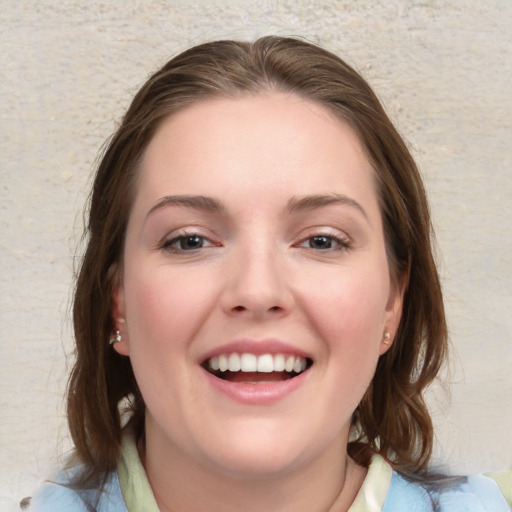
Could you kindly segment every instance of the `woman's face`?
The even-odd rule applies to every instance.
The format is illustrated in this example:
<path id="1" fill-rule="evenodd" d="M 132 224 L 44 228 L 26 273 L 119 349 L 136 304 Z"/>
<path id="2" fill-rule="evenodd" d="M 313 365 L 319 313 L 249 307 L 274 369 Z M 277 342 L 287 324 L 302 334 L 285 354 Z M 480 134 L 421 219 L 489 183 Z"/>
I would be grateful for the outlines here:
<path id="1" fill-rule="evenodd" d="M 346 446 L 351 417 L 371 380 L 379 357 L 386 349 L 384 331 L 396 332 L 401 308 L 401 293 L 390 281 L 373 171 L 354 132 L 319 105 L 292 95 L 270 93 L 236 99 L 215 99 L 199 102 L 168 118 L 157 131 L 144 156 L 128 226 L 120 284 L 114 295 L 115 322 L 121 329 L 123 340 L 115 345 L 116 351 L 129 356 L 147 408 L 146 429 L 148 452 L 167 461 L 195 464 L 236 475 L 279 474 L 330 457 L 339 458 Z"/>

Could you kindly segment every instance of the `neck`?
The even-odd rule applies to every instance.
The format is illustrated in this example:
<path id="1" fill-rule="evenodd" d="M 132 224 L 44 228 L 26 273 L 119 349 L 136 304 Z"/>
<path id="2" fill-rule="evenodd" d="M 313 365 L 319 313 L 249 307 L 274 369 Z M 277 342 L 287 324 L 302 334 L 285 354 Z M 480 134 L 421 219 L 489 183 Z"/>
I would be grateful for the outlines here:
<path id="1" fill-rule="evenodd" d="M 366 474 L 366 470 L 355 463 L 346 453 L 346 439 L 338 440 L 313 461 L 264 475 L 224 471 L 195 460 L 176 446 L 168 445 L 163 450 L 160 442 L 153 443 L 151 437 L 146 442 L 145 450 L 141 452 L 141 457 L 158 505 L 161 512 L 186 512 L 200 510 L 235 512 L 242 510 L 249 512 L 260 512 L 264 510 L 271 510 L 275 512 L 308 512 L 312 510 L 326 512 L 346 512 L 354 500 Z"/>

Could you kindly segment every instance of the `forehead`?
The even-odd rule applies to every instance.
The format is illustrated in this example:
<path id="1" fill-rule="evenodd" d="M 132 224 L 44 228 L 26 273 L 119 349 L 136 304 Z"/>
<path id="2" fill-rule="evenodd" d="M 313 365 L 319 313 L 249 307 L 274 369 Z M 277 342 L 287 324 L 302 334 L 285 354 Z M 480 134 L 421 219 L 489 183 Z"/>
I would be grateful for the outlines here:
<path id="1" fill-rule="evenodd" d="M 137 195 L 149 195 L 154 199 L 169 193 L 213 195 L 250 188 L 254 194 L 268 194 L 269 190 L 287 191 L 296 195 L 333 192 L 359 194 L 358 189 L 374 189 L 374 173 L 359 139 L 349 126 L 324 106 L 292 94 L 270 92 L 233 99 L 219 98 L 200 101 L 170 116 L 162 122 L 148 146 L 141 163 Z"/>

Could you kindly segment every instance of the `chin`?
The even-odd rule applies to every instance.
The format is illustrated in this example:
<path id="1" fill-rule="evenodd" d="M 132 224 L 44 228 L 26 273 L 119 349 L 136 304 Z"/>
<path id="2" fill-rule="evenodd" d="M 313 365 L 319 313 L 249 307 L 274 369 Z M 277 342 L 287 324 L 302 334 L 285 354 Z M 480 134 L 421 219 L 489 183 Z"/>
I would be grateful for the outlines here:
<path id="1" fill-rule="evenodd" d="M 265 425 L 258 421 L 258 425 L 247 426 L 227 433 L 222 440 L 209 440 L 210 444 L 206 448 L 210 466 L 225 474 L 230 474 L 236 479 L 248 478 L 253 479 L 275 478 L 291 474 L 311 465 L 313 461 L 335 447 L 321 432 L 314 436 L 301 426 L 294 432 L 290 425 L 280 427 Z M 341 460 L 346 444 L 340 440 L 339 444 L 336 439 L 334 444 L 339 446 Z M 324 443 L 319 443 L 317 439 L 323 439 Z"/>
<path id="2" fill-rule="evenodd" d="M 212 464 L 218 471 L 231 476 L 236 479 L 249 479 L 254 480 L 270 478 L 274 478 L 291 473 L 299 469 L 307 458 L 298 453 L 290 453 L 282 450 L 270 449 L 262 449 L 260 444 L 255 443 L 253 447 L 245 447 L 241 448 L 231 447 L 228 453 L 215 453 L 211 458 Z"/>

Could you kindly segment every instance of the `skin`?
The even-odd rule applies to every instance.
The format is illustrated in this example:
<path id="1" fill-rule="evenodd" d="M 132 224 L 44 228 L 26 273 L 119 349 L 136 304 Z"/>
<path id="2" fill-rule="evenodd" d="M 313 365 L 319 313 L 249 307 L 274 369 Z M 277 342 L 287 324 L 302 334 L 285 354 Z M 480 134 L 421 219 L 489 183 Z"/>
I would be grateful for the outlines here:
<path id="1" fill-rule="evenodd" d="M 390 280 L 374 172 L 355 133 L 323 107 L 293 95 L 269 93 L 235 99 L 214 99 L 198 102 L 165 120 L 151 141 L 143 158 L 128 226 L 119 286 L 114 293 L 115 322 L 124 338 L 114 349 L 130 358 L 147 407 L 145 451 L 140 454 L 161 510 L 283 511 L 348 510 L 366 473 L 349 459 L 346 452 L 351 417 L 371 380 L 379 357 L 390 347 L 384 341 L 384 332 L 395 333 L 401 315 L 402 293 Z M 200 364 L 208 352 L 239 338 L 281 340 L 308 354 L 313 362 L 300 387 L 271 405 L 242 404 L 212 388 Z M 223 204 L 223 210 L 216 211 L 163 201 L 164 196 L 205 196 Z M 335 194 L 343 201 L 314 201 L 306 208 L 301 198 L 320 195 L 331 197 Z M 190 251 L 183 236 L 200 236 Z"/>

